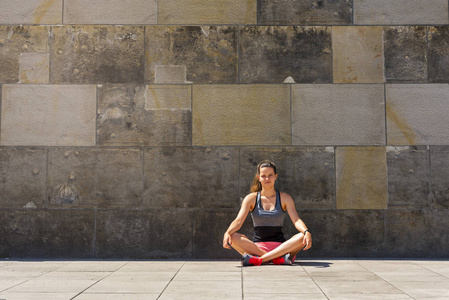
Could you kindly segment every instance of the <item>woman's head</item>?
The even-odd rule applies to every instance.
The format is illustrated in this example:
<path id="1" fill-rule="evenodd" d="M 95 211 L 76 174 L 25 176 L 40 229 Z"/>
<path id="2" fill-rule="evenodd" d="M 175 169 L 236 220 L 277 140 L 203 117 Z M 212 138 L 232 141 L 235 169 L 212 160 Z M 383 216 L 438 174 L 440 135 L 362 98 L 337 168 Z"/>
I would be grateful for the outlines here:
<path id="1" fill-rule="evenodd" d="M 276 166 L 274 162 L 267 160 L 265 160 L 260 162 L 257 166 L 257 170 L 252 182 L 251 187 L 251 192 L 257 192 L 262 190 L 262 185 L 261 181 L 274 184 L 275 179 L 276 181 L 277 175 Z"/>

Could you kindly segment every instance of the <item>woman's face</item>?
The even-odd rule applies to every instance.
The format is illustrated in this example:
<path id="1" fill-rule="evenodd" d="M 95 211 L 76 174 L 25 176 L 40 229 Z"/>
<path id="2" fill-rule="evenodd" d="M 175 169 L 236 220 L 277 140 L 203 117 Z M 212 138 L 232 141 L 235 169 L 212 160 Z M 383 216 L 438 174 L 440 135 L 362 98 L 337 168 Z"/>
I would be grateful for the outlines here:
<path id="1" fill-rule="evenodd" d="M 261 168 L 260 169 L 260 173 L 258 176 L 259 181 L 262 185 L 262 187 L 269 187 L 274 186 L 275 181 L 277 178 L 277 174 L 275 174 L 274 169 L 271 167 L 263 167 Z"/>

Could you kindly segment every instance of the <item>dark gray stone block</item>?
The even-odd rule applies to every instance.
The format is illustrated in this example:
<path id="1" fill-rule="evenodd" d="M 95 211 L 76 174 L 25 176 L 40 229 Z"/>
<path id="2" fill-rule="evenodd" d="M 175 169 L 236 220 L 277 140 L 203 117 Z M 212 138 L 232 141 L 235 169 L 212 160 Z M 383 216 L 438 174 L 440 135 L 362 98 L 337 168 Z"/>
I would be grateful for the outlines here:
<path id="1" fill-rule="evenodd" d="M 263 25 L 343 25 L 352 23 L 352 1 L 348 0 L 341 1 L 331 0 L 324 0 L 320 1 L 312 0 L 299 1 L 295 0 L 258 0 L 258 24 Z"/>
<path id="2" fill-rule="evenodd" d="M 411 211 L 403 210 L 387 210 L 385 223 L 386 233 L 386 247 L 388 256 L 405 258 L 410 257 L 443 258 L 448 258 L 449 238 L 447 231 L 449 224 L 449 210 L 415 210 Z"/>
<path id="3" fill-rule="evenodd" d="M 237 215 L 238 211 L 236 210 L 225 209 L 219 210 L 204 210 L 194 209 L 193 242 L 193 258 L 210 259 L 240 259 L 241 255 L 236 250 L 223 248 L 223 235 Z M 238 232 L 245 235 L 251 240 L 254 231 L 249 214 L 242 228 Z"/>
<path id="4" fill-rule="evenodd" d="M 306 27 L 286 26 L 282 27 L 252 26 L 245 26 L 240 29 L 239 58 L 239 69 L 240 83 L 283 83 L 288 77 L 292 77 L 295 82 L 300 83 L 332 83 L 332 55 L 331 32 L 329 27 Z"/>
<path id="5" fill-rule="evenodd" d="M 428 147 L 424 146 L 412 147 L 387 147 L 387 165 L 388 187 L 388 207 L 412 209 L 420 209 L 430 207 L 430 159 Z"/>
<path id="6" fill-rule="evenodd" d="M 21 208 L 25 206 L 30 202 L 33 202 L 34 206 L 41 208 L 45 206 L 46 180 L 47 151 L 43 148 L 0 147 L 0 208 Z"/>
<path id="7" fill-rule="evenodd" d="M 214 147 L 210 148 L 194 147 L 163 147 L 145 149 L 145 180 L 144 207 L 151 208 L 239 208 L 238 179 L 239 174 L 238 165 L 238 149 L 233 147 Z"/>
<path id="8" fill-rule="evenodd" d="M 318 148 L 283 147 L 275 148 L 261 147 L 259 148 L 241 148 L 240 153 L 240 196 L 243 197 L 250 192 L 250 186 L 253 178 L 256 173 L 257 164 L 262 160 L 269 159 L 273 161 L 277 166 L 278 178 L 276 182 L 276 189 L 288 193 L 293 197 L 297 209 L 331 209 L 335 208 L 335 175 L 334 152 L 333 148 L 317 147 Z"/>
<path id="9" fill-rule="evenodd" d="M 434 208 L 439 209 L 449 209 L 449 185 L 448 181 L 449 175 L 449 146 L 430 146 L 430 164 L 431 172 L 432 192 L 434 196 Z"/>
<path id="10" fill-rule="evenodd" d="M 427 39 L 426 28 L 422 26 L 391 26 L 384 28 L 384 46 L 385 68 L 385 77 L 387 82 L 427 82 Z"/>
<path id="11" fill-rule="evenodd" d="M 63 258 L 84 258 L 93 256 L 94 218 L 94 210 L 8 210 L 0 212 L 0 257 L 40 257 Z"/>
<path id="12" fill-rule="evenodd" d="M 141 197 L 143 190 L 143 156 L 141 150 L 133 148 L 124 149 L 79 147 L 80 148 L 53 148 L 49 149 L 48 179 L 47 183 L 49 206 L 55 207 L 141 207 Z"/>
<path id="13" fill-rule="evenodd" d="M 193 221 L 192 212 L 188 210 L 153 210 L 149 211 L 127 210 L 123 211 L 109 210 L 102 210 L 97 212 L 97 223 L 96 256 L 104 258 L 186 258 L 191 257 L 192 249 L 192 225 Z"/>
<path id="14" fill-rule="evenodd" d="M 145 48 L 146 64 L 146 81 L 153 83 L 183 83 L 181 74 L 184 74 L 184 81 L 189 81 L 195 83 L 237 83 L 238 80 L 237 41 L 238 40 L 236 27 L 223 26 L 149 26 L 145 28 L 146 32 Z M 157 72 L 158 68 L 161 74 Z"/>
<path id="15" fill-rule="evenodd" d="M 169 109 L 147 109 L 148 105 L 146 92 L 146 87 L 141 85 L 112 86 L 106 85 L 98 88 L 98 145 L 105 145 L 127 146 L 132 145 L 148 145 L 152 146 L 161 145 L 167 145 L 186 146 L 191 145 L 191 110 L 182 108 L 173 107 Z"/>
<path id="16" fill-rule="evenodd" d="M 144 77 L 144 26 L 89 26 L 57 26 L 52 28 L 50 82 L 55 83 L 143 83 Z"/>
<path id="17" fill-rule="evenodd" d="M 449 27 L 445 26 L 436 26 L 434 27 L 428 27 L 428 77 L 429 82 L 434 83 L 445 83 L 449 82 Z"/>

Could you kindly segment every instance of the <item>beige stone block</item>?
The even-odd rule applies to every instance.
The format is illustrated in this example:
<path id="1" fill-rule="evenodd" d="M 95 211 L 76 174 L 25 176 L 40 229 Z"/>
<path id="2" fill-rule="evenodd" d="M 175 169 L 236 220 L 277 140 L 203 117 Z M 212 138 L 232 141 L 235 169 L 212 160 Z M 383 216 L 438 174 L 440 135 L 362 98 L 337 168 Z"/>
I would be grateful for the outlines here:
<path id="1" fill-rule="evenodd" d="M 334 83 L 384 83 L 384 67 L 383 44 L 383 27 L 379 26 L 335 26 L 332 30 L 333 54 L 333 69 Z"/>
<path id="2" fill-rule="evenodd" d="M 386 161 L 386 151 L 385 147 L 336 147 L 336 177 L 337 187 L 336 191 L 337 209 L 385 209 L 387 206 L 387 184 Z"/>
<path id="3" fill-rule="evenodd" d="M 291 145 L 290 93 L 290 85 L 193 85 L 193 145 Z"/>
<path id="4" fill-rule="evenodd" d="M 93 1 L 89 0 L 64 0 L 64 24 L 157 24 L 157 0 L 97 0 Z"/>
<path id="5" fill-rule="evenodd" d="M 191 109 L 191 85 L 151 85 L 147 87 L 146 91 L 145 104 L 145 109 L 149 110 L 168 109 Z"/>
<path id="6" fill-rule="evenodd" d="M 158 0 L 158 24 L 195 24 L 199 25 L 206 24 L 257 24 L 257 0 Z"/>
<path id="7" fill-rule="evenodd" d="M 384 25 L 394 24 L 398 25 L 411 24 L 448 24 L 448 1 L 444 0 L 378 0 L 374 1 L 370 0 L 354 0 L 354 24 L 373 25 Z"/>
<path id="8" fill-rule="evenodd" d="M 386 86 L 386 107 L 387 129 L 387 141 L 388 145 L 449 145 L 449 130 L 447 125 L 449 122 L 449 86 L 446 84 L 392 84 Z"/>
<path id="9" fill-rule="evenodd" d="M 19 59 L 20 70 L 19 71 L 19 83 L 49 83 L 49 69 L 50 57 L 49 53 L 38 53 L 34 52 L 32 53 L 21 53 Z"/>
<path id="10" fill-rule="evenodd" d="M 0 26 L 0 83 L 15 83 L 19 82 L 19 76 L 22 80 L 24 75 L 29 76 L 35 80 L 39 77 L 39 82 L 48 82 L 48 77 L 43 81 L 44 72 L 48 72 L 48 62 L 49 58 L 44 56 L 49 54 L 49 38 L 50 28 L 47 26 Z M 20 72 L 24 69 L 28 70 L 21 77 Z"/>
<path id="11" fill-rule="evenodd" d="M 0 24 L 62 24 L 62 6 L 63 0 L 0 0 Z"/>
<path id="12" fill-rule="evenodd" d="M 21 146 L 95 146 L 96 86 L 64 85 L 22 85 L 3 85 L 2 90 L 1 135 L 0 145 Z"/>

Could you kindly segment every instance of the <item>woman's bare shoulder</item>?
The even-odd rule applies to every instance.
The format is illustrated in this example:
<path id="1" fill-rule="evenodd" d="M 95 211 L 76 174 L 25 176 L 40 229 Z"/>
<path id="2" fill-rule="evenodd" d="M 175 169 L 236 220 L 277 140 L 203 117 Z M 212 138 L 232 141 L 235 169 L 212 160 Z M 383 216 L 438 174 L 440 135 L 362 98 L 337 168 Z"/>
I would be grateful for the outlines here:
<path id="1" fill-rule="evenodd" d="M 293 200 L 293 199 L 289 194 L 284 192 L 280 192 L 280 196 L 282 200 Z"/>

